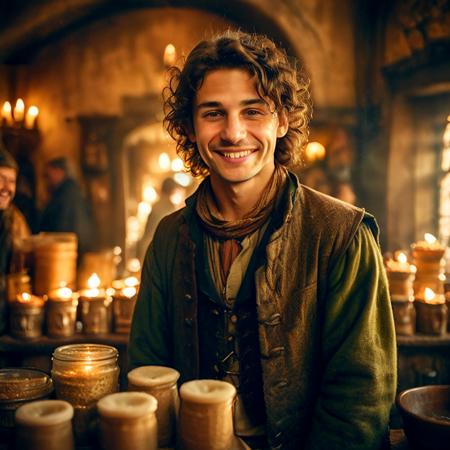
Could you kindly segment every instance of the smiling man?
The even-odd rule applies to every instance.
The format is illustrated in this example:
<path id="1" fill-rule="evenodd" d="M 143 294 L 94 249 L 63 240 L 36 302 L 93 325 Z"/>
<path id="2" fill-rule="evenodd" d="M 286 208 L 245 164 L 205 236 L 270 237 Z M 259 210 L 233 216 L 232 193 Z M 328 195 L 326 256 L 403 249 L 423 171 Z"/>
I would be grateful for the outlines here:
<path id="1" fill-rule="evenodd" d="M 374 218 L 364 211 L 304 187 L 288 167 L 298 162 L 307 140 L 311 106 L 308 81 L 280 48 L 263 36 L 230 32 L 199 44 L 190 53 L 182 70 L 173 68 L 171 82 L 166 92 L 166 126 L 192 175 L 205 177 L 195 194 L 187 200 L 185 208 L 162 219 L 147 252 L 142 275 L 142 283 L 134 315 L 129 348 L 130 366 L 161 365 L 177 368 L 183 381 L 199 378 L 216 378 L 235 384 L 238 394 L 234 412 L 235 434 L 251 449 L 381 449 L 385 442 L 389 412 L 396 389 L 396 359 L 393 320 Z"/>
<path id="2" fill-rule="evenodd" d="M 16 183 L 18 168 L 16 161 L 0 142 L 0 335 L 4 330 L 7 322 L 6 313 L 6 275 L 11 272 L 19 269 L 16 265 L 15 250 L 21 238 L 28 236 L 30 233 L 26 220 L 20 212 L 12 203 L 16 190 Z"/>

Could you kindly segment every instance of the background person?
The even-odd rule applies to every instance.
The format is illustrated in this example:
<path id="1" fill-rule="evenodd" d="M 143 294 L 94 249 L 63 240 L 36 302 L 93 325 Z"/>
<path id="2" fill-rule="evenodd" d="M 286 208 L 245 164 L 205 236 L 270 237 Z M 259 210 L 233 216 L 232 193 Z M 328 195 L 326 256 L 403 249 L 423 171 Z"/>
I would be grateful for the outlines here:
<path id="1" fill-rule="evenodd" d="M 45 168 L 45 178 L 49 195 L 49 200 L 42 214 L 40 225 L 40 231 L 47 232 L 75 232 L 78 238 L 78 250 L 81 255 L 87 251 L 92 250 L 94 244 L 95 226 L 93 218 L 89 207 L 83 195 L 80 187 L 73 177 L 69 174 L 68 162 L 65 157 L 58 157 L 47 162 Z"/>
<path id="2" fill-rule="evenodd" d="M 16 190 L 16 183 L 18 171 L 18 165 L 12 156 L 3 146 L 0 141 L 0 333 L 4 332 L 7 323 L 6 310 L 6 275 L 21 270 L 20 263 L 20 241 L 30 235 L 30 231 L 25 219 L 18 209 L 12 203 Z"/>

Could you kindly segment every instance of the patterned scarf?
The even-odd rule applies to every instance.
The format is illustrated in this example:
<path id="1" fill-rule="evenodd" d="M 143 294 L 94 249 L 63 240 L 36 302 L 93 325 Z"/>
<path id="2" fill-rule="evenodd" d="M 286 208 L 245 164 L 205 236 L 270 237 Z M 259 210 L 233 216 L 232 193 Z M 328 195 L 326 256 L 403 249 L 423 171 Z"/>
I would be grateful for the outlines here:
<path id="1" fill-rule="evenodd" d="M 253 209 L 241 219 L 234 221 L 227 221 L 219 217 L 219 214 L 209 178 L 206 179 L 199 187 L 196 207 L 196 211 L 200 219 L 202 226 L 216 239 L 220 240 L 221 278 L 225 284 L 232 263 L 241 250 L 241 248 L 239 240 L 260 228 L 269 218 L 275 205 L 275 200 L 277 196 L 282 190 L 284 184 L 287 178 L 287 171 L 284 167 L 277 164 L 275 170 L 274 174 Z"/>

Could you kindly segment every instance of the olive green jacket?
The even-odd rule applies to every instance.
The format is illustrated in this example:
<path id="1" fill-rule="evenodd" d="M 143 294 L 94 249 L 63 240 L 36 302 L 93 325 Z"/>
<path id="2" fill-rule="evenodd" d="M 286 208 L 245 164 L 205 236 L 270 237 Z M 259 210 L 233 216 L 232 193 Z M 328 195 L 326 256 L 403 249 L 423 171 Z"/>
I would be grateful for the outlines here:
<path id="1" fill-rule="evenodd" d="M 396 383 L 396 348 L 392 313 L 383 264 L 376 238 L 377 230 L 375 221 L 361 210 L 300 185 L 296 177 L 290 175 L 296 191 L 286 206 L 283 223 L 271 236 L 266 247 L 266 262 L 255 272 L 256 298 L 264 392 L 267 415 L 267 434 L 272 449 L 357 449 L 364 450 L 379 449 L 387 429 L 389 412 L 395 395 Z M 142 283 L 134 315 L 129 346 L 130 368 L 145 365 L 168 365 L 180 371 L 182 382 L 199 377 L 199 358 L 196 273 L 195 262 L 195 245 L 190 235 L 190 222 L 195 216 L 195 193 L 185 208 L 163 219 L 147 252 L 142 275 Z"/>

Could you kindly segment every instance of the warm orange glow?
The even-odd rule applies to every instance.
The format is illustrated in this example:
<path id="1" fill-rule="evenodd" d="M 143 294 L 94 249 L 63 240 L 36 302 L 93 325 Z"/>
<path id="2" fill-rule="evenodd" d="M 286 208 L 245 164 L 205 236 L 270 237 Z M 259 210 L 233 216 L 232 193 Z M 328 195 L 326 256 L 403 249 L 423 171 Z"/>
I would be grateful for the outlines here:
<path id="1" fill-rule="evenodd" d="M 136 287 L 127 287 L 123 289 L 122 289 L 121 293 L 126 297 L 131 299 L 133 297 L 136 295 L 137 291 Z"/>
<path id="2" fill-rule="evenodd" d="M 156 191 L 154 187 L 150 185 L 148 185 L 144 187 L 143 194 L 143 200 L 148 203 L 151 204 L 152 204 L 157 200 L 158 196 Z"/>
<path id="3" fill-rule="evenodd" d="M 64 287 L 57 289 L 54 293 L 57 298 L 65 299 L 69 299 L 71 298 L 73 293 L 71 289 L 67 287 Z"/>
<path id="4" fill-rule="evenodd" d="M 427 243 L 431 245 L 436 243 L 437 240 L 435 236 L 430 233 L 425 233 L 424 238 Z"/>
<path id="5" fill-rule="evenodd" d="M 134 287 L 138 285 L 139 285 L 139 280 L 135 277 L 127 277 L 124 281 L 124 285 L 127 287 Z"/>
<path id="6" fill-rule="evenodd" d="M 39 109 L 35 106 L 33 105 L 28 108 L 25 118 L 25 127 L 29 129 L 32 129 L 35 125 L 36 119 L 39 114 Z"/>
<path id="7" fill-rule="evenodd" d="M 305 155 L 308 162 L 312 162 L 320 160 L 324 160 L 326 152 L 325 148 L 321 143 L 317 142 L 311 142 L 307 144 L 305 151 Z"/>
<path id="8" fill-rule="evenodd" d="M 171 161 L 169 155 L 166 153 L 164 152 L 160 154 L 158 159 L 158 163 L 162 171 L 167 171 L 171 169 Z"/>
<path id="9" fill-rule="evenodd" d="M 424 298 L 426 302 L 431 302 L 435 299 L 436 295 L 434 291 L 430 288 L 426 287 L 428 288 L 425 288 L 424 297 L 426 298 Z"/>
<path id="10" fill-rule="evenodd" d="M 401 252 L 399 252 L 396 258 L 398 262 L 403 263 L 401 264 L 407 263 L 407 257 L 405 253 Z"/>
<path id="11" fill-rule="evenodd" d="M 22 122 L 24 118 L 24 114 L 25 108 L 24 102 L 20 97 L 16 102 L 13 114 L 14 116 L 14 120 L 17 122 Z"/>
<path id="12" fill-rule="evenodd" d="M 176 158 L 172 160 L 171 164 L 171 168 L 173 172 L 179 172 L 183 170 L 184 168 L 184 164 L 181 158 Z"/>
<path id="13" fill-rule="evenodd" d="M 88 287 L 91 289 L 99 288 L 101 281 L 97 274 L 95 273 L 93 273 L 89 278 L 87 284 L 88 282 Z"/>
<path id="14" fill-rule="evenodd" d="M 165 66 L 171 66 L 175 64 L 176 58 L 176 50 L 174 45 L 173 44 L 169 44 L 165 47 L 163 59 Z"/>
<path id="15" fill-rule="evenodd" d="M 10 126 L 13 124 L 12 109 L 10 102 L 6 101 L 5 101 L 3 105 L 1 115 L 2 119 L 6 121 L 6 124 Z"/>

